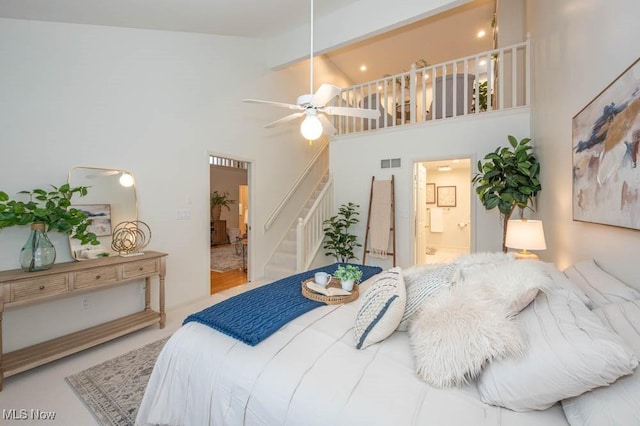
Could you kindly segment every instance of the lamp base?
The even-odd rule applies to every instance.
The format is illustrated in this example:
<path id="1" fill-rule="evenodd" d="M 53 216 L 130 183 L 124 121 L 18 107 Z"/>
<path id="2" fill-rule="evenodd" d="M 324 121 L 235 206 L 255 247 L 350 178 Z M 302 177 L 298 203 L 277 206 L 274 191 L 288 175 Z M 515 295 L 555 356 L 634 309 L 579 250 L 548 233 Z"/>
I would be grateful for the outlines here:
<path id="1" fill-rule="evenodd" d="M 534 253 L 527 251 L 517 251 L 519 252 L 515 252 L 515 259 L 520 259 L 539 260 L 539 256 Z"/>

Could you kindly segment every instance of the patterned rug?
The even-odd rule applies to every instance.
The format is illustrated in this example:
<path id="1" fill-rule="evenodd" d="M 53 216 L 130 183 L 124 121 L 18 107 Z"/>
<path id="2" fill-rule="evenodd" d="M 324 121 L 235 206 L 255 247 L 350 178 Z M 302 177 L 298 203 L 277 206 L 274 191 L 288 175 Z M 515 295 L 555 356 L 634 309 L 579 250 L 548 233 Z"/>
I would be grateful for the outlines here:
<path id="1" fill-rule="evenodd" d="M 237 247 L 236 244 L 228 244 L 211 247 L 211 270 L 219 272 L 223 272 L 235 269 L 242 269 L 242 246 Z"/>
<path id="2" fill-rule="evenodd" d="M 133 425 L 152 370 L 158 355 L 168 338 L 157 341 L 65 378 L 79 397 L 101 425 L 115 425 L 122 426 Z"/>

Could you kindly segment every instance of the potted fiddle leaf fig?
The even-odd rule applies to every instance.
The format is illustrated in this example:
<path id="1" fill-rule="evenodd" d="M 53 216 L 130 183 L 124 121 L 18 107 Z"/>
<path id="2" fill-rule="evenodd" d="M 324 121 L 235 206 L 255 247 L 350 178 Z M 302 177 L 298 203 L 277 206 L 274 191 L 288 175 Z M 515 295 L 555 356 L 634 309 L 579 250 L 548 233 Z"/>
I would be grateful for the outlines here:
<path id="1" fill-rule="evenodd" d="M 359 205 L 350 202 L 340 206 L 338 214 L 331 217 L 323 222 L 324 227 L 323 229 L 326 239 L 323 248 L 326 250 L 325 255 L 335 257 L 336 261 L 342 263 L 346 263 L 351 259 L 355 259 L 354 248 L 362 246 L 357 241 L 357 237 L 350 233 L 350 227 L 359 222 L 358 216 L 359 214 L 358 210 Z"/>
<path id="2" fill-rule="evenodd" d="M 230 212 L 230 205 L 234 204 L 235 200 L 229 198 L 229 192 L 222 192 L 215 190 L 210 194 L 210 200 L 212 220 L 216 221 L 220 219 L 221 211 L 222 207 L 225 207 Z"/>
<path id="3" fill-rule="evenodd" d="M 58 187 L 51 185 L 52 190 L 37 189 L 18 192 L 29 200 L 11 199 L 6 192 L 0 191 L 0 229 L 9 227 L 30 225 L 31 231 L 29 237 L 20 254 L 20 262 L 22 269 L 29 272 L 47 269 L 55 262 L 55 248 L 48 238 L 47 232 L 54 231 L 69 235 L 84 244 L 99 245 L 98 237 L 87 229 L 92 222 L 85 212 L 71 206 L 71 198 L 76 194 L 83 198 L 88 192 L 87 186 L 71 187 L 67 183 Z"/>
<path id="4" fill-rule="evenodd" d="M 503 220 L 503 235 L 502 242 L 503 252 L 507 250 L 505 244 L 507 223 L 516 207 L 520 209 L 520 216 L 523 217 L 523 210 L 532 206 L 534 198 L 541 189 L 541 185 L 539 181 L 540 164 L 532 152 L 533 148 L 529 144 L 532 139 L 526 138 L 519 141 L 513 136 L 509 134 L 508 139 L 510 147 L 499 147 L 494 151 L 485 155 L 484 162 L 478 160 L 478 171 L 471 181 L 477 185 L 476 192 L 481 202 L 487 210 L 498 208 Z"/>

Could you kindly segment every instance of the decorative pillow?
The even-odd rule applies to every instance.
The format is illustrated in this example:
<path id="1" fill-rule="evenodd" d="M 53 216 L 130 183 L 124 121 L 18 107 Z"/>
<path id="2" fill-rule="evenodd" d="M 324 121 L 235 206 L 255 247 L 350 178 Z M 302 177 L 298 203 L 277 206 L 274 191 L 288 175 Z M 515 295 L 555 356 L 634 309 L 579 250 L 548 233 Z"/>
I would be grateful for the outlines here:
<path id="1" fill-rule="evenodd" d="M 612 424 L 627 425 L 640 424 L 640 401 L 637 397 L 640 393 L 640 370 L 636 369 L 632 375 L 619 378 L 616 382 L 607 387 L 600 387 L 576 397 L 563 400 L 562 404 L 566 417 L 571 425 L 599 426 Z M 625 342 L 638 354 L 640 354 L 640 330 L 637 326 L 640 322 L 640 302 L 634 301 L 618 304 L 608 304 L 593 311 L 607 325 L 622 337 Z"/>
<path id="2" fill-rule="evenodd" d="M 409 325 L 409 333 L 411 345 L 417 368 L 417 374 L 428 383 L 437 387 L 445 387 L 464 384 L 479 374 L 484 364 L 488 361 L 505 357 L 521 355 L 526 345 L 518 325 L 509 315 L 506 305 L 493 299 L 493 291 L 485 285 L 463 286 L 445 287 L 436 295 L 425 300 Z"/>
<path id="3" fill-rule="evenodd" d="M 593 307 L 591 299 L 584 293 L 584 291 L 571 280 L 552 263 L 543 262 L 539 262 L 541 266 L 550 277 L 552 279 L 554 288 L 558 288 L 570 291 L 583 303 L 590 309 Z"/>
<path id="4" fill-rule="evenodd" d="M 356 349 L 363 349 L 372 344 L 382 341 L 394 332 L 401 320 L 404 312 L 406 300 L 406 291 L 400 268 L 396 267 L 372 277 L 373 281 L 363 296 L 360 308 L 356 316 L 354 330 Z"/>
<path id="5" fill-rule="evenodd" d="M 419 308 L 423 300 L 439 291 L 442 287 L 450 285 L 452 276 L 455 270 L 455 266 L 451 264 L 439 264 L 436 266 L 432 266 L 428 268 L 418 268 L 426 265 L 419 265 L 412 267 L 408 274 L 403 271 L 404 278 L 409 277 L 406 282 L 406 305 L 402 319 L 397 329 L 400 331 L 407 331 L 409 327 L 409 320 Z M 416 273 L 416 270 L 421 272 Z"/>
<path id="6" fill-rule="evenodd" d="M 456 271 L 453 278 L 453 281 L 460 281 L 480 270 L 506 262 L 510 262 L 515 260 L 515 256 L 513 253 L 493 252 L 479 252 L 460 256 L 451 263 L 456 266 Z"/>
<path id="7" fill-rule="evenodd" d="M 565 275 L 585 293 L 592 302 L 592 307 L 595 308 L 611 303 L 619 303 L 627 301 L 640 299 L 640 292 L 627 285 L 612 275 L 600 268 L 593 259 L 579 262 L 563 271 Z"/>
<path id="8" fill-rule="evenodd" d="M 542 263 L 536 260 L 520 260 L 512 262 L 507 261 L 489 265 L 470 274 L 466 274 L 464 281 L 455 285 L 475 286 L 484 285 L 492 292 L 491 297 L 498 303 L 503 303 L 507 308 L 509 313 L 514 315 L 518 313 L 534 300 L 539 289 L 548 289 L 553 286 L 553 282 Z"/>
<path id="9" fill-rule="evenodd" d="M 508 408 L 515 411 L 544 410 L 560 400 L 581 394 L 596 387 L 608 385 L 620 377 L 631 373 L 638 363 L 637 357 L 619 336 L 604 326 L 597 316 L 592 312 L 569 291 L 557 289 L 546 292 L 540 292 L 534 301 L 519 314 L 520 325 L 528 340 L 528 350 L 521 359 L 504 359 L 490 363 L 479 376 L 478 387 L 483 402 Z"/>

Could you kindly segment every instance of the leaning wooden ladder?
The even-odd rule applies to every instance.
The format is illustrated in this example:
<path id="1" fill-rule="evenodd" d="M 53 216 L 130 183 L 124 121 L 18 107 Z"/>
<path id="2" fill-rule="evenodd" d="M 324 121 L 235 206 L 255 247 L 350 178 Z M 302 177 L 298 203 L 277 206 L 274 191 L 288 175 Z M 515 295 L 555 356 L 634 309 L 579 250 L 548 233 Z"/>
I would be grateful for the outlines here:
<path id="1" fill-rule="evenodd" d="M 396 254 L 395 211 L 395 194 L 394 175 L 392 175 L 390 185 L 390 224 L 389 231 L 392 237 L 392 252 L 387 252 L 386 255 L 392 255 L 393 259 L 393 267 L 396 267 Z M 372 253 L 368 246 L 368 242 L 369 238 L 371 217 L 374 194 L 374 190 L 375 176 L 372 177 L 371 185 L 369 205 L 364 245 L 363 264 L 366 264 L 366 258 L 368 253 Z"/>

